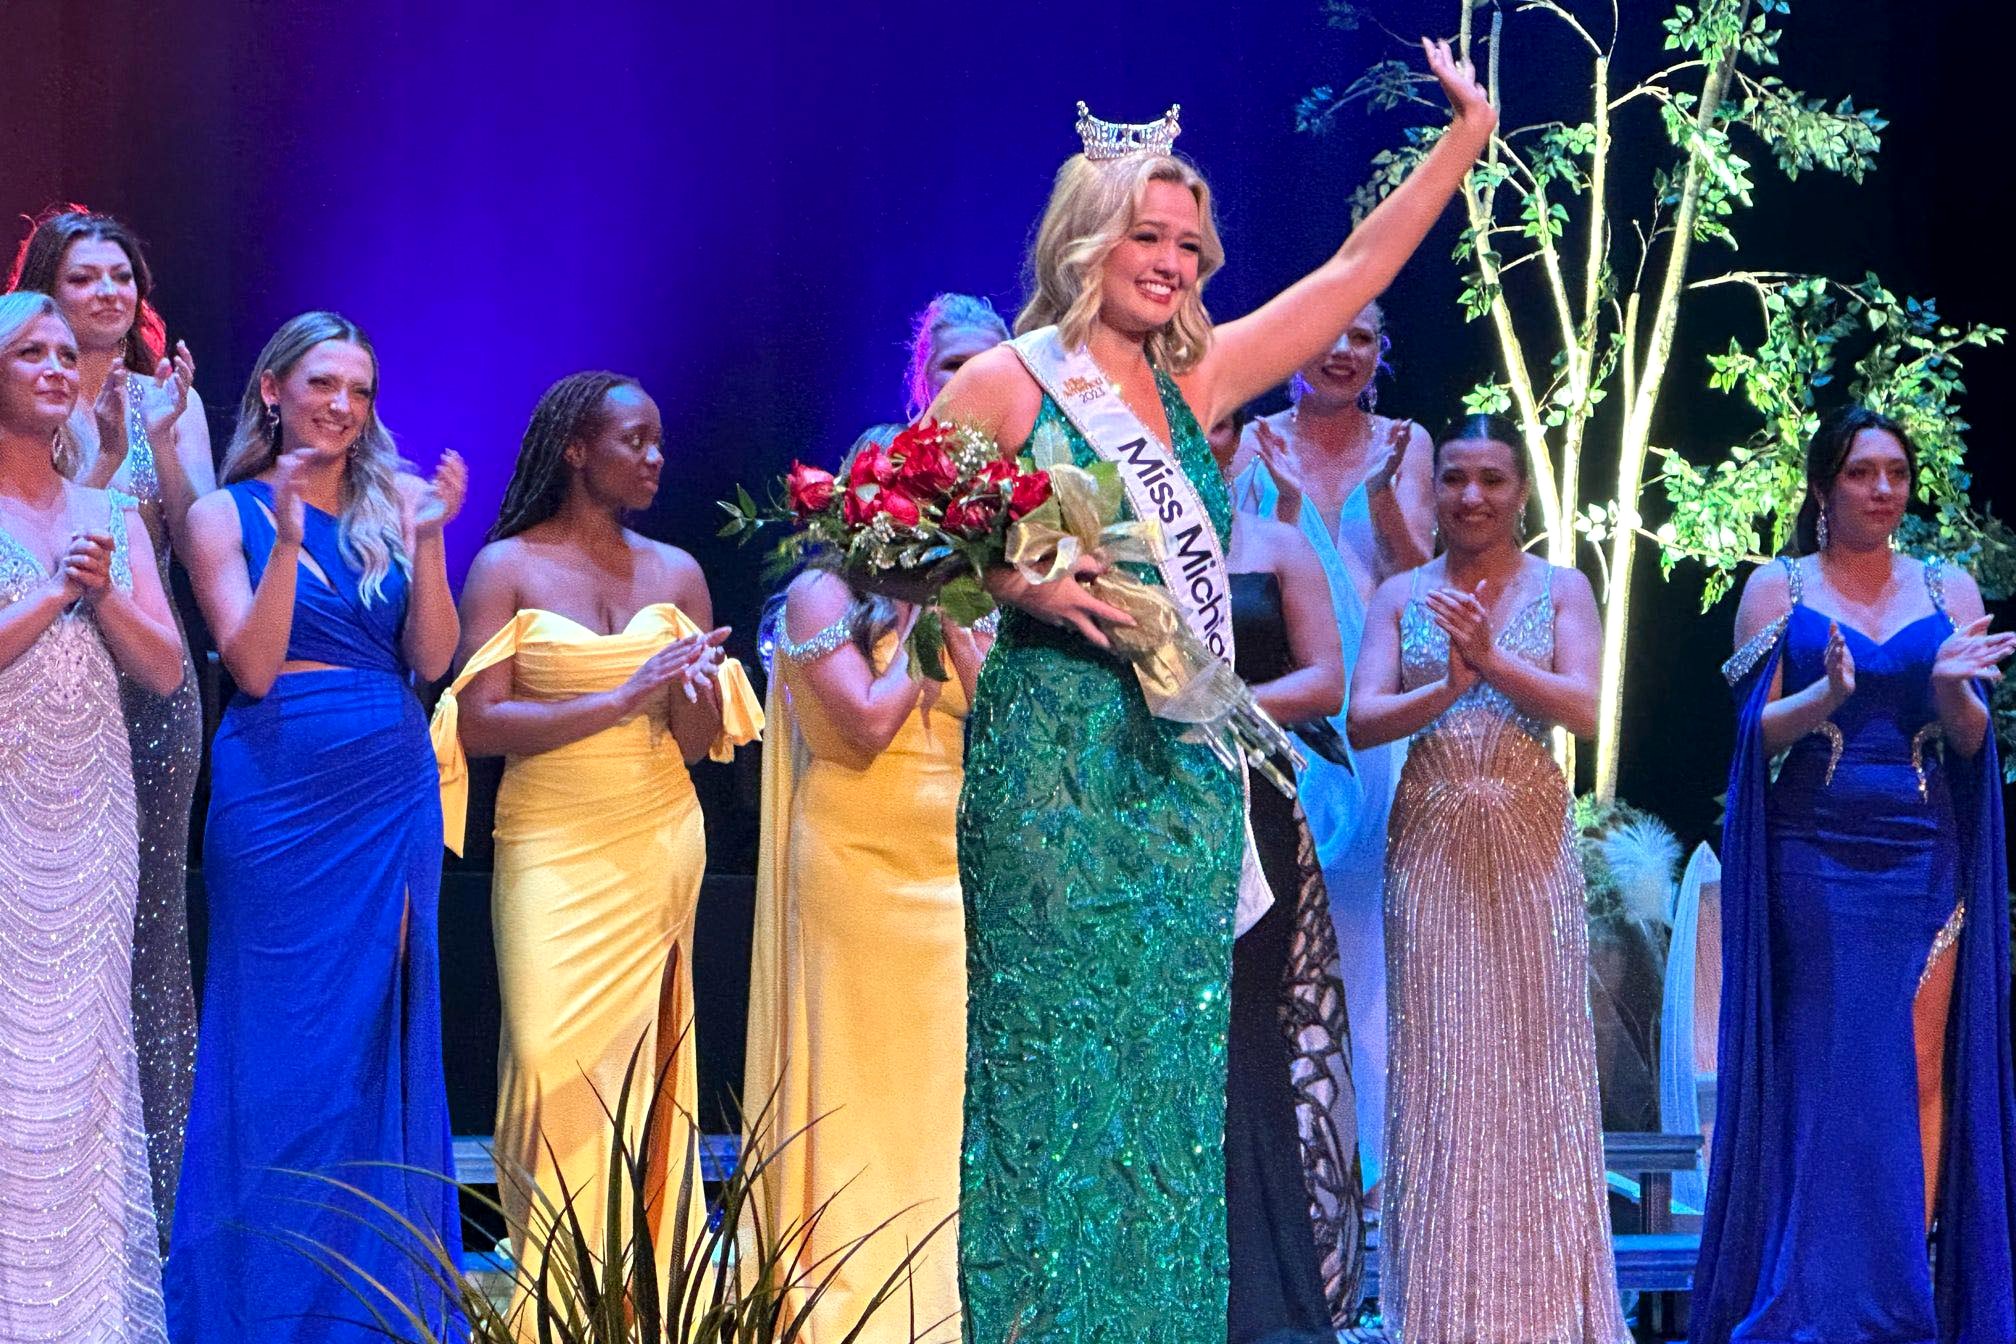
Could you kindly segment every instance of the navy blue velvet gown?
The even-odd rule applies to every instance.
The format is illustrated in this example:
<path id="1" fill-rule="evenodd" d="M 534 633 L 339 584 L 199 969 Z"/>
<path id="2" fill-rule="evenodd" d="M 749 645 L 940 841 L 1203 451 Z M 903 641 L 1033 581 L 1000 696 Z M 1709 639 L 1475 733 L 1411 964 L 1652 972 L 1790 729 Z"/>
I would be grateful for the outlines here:
<path id="1" fill-rule="evenodd" d="M 1881 642 L 1842 624 L 1856 667 L 1856 690 L 1823 728 L 1793 744 L 1772 782 L 1759 728 L 1774 669 L 1783 664 L 1782 694 L 1792 695 L 1823 676 L 1830 617 L 1803 604 L 1798 566 L 1789 561 L 1793 608 L 1740 652 L 1727 669 L 1743 700 L 1724 839 L 1724 987 L 1716 1128 L 1691 1333 L 1697 1344 L 1850 1344 L 2008 1344 L 2015 1335 L 2010 1249 L 2016 1244 L 2016 1100 L 2011 1087 L 2008 905 L 1999 772 L 1992 737 L 1972 760 L 1942 754 L 1929 674 L 1939 646 L 1952 632 L 1935 565 L 1925 572 L 1934 610 Z M 1928 1250 L 1911 1008 L 1932 959 L 1957 939 L 1959 951 L 1947 1041 L 1947 1119 L 1940 1188 Z"/>
<path id="2" fill-rule="evenodd" d="M 166 1283 L 170 1335 L 179 1344 L 292 1341 L 343 1344 L 386 1337 L 366 1323 L 379 1318 L 410 1331 L 401 1303 L 439 1332 L 454 1311 L 411 1257 L 419 1249 L 386 1213 L 304 1171 L 356 1186 L 459 1256 L 459 1230 L 441 1053 L 437 936 L 442 834 L 437 771 L 424 716 L 400 649 L 409 586 L 396 565 L 369 605 L 339 547 L 336 518 L 307 508 L 303 549 L 328 580 L 300 571 L 287 657 L 333 664 L 336 669 L 279 675 L 265 697 L 235 696 L 215 736 L 204 861 L 209 927 L 193 1101 Z M 238 508 L 251 583 L 257 585 L 274 536 L 269 487 L 254 480 L 227 487 Z"/>

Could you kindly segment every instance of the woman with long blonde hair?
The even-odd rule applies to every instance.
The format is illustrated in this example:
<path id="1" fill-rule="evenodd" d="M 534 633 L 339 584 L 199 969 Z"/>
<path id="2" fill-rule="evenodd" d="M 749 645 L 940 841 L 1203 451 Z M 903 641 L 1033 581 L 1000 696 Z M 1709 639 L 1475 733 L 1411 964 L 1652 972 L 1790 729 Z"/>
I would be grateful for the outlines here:
<path id="1" fill-rule="evenodd" d="M 1129 667 L 1109 655 L 1106 629 L 1130 620 L 1086 587 L 1101 563 L 1087 556 L 1062 580 L 1033 585 L 1006 568 L 989 577 L 1007 611 L 972 708 L 957 840 L 969 938 L 968 1063 L 960 1250 L 969 1339 L 1027 1344 L 1202 1343 L 1226 1338 L 1223 1134 L 1227 986 L 1236 907 L 1265 908 L 1265 884 L 1243 850 L 1242 776 L 1152 713 Z M 1327 347 L 1413 253 L 1486 143 L 1496 116 L 1469 69 L 1436 44 L 1428 57 L 1455 109 L 1451 125 L 1416 171 L 1366 218 L 1332 259 L 1245 318 L 1213 328 L 1199 289 L 1223 259 L 1203 178 L 1171 150 L 1176 120 L 1122 127 L 1081 115 L 1082 152 L 1061 168 L 1030 258 L 1031 299 L 1018 319 L 1019 338 L 969 361 L 931 409 L 936 419 L 969 422 L 1015 450 L 1034 438 L 1117 470 L 1131 515 L 1161 522 L 1171 561 L 1144 574 L 1162 582 L 1195 635 L 1231 655 L 1224 555 L 1231 508 L 1202 431 Z"/>
<path id="2" fill-rule="evenodd" d="M 32 291 L 0 297 L 0 793 L 0 1082 L 0 1330 L 9 1339 L 87 1340 L 140 1344 L 164 1342 L 158 1249 L 129 1002 L 138 875 L 137 814 L 119 691 L 121 672 L 158 695 L 170 692 L 182 677 L 182 651 L 161 585 L 131 497 L 67 482 L 53 467 L 51 446 L 77 400 L 79 349 L 54 300 Z"/>
<path id="3" fill-rule="evenodd" d="M 364 332 L 335 313 L 311 312 L 287 321 L 267 344 L 248 383 L 222 473 L 226 486 L 189 510 L 191 576 L 235 691 L 215 737 L 204 862 L 210 925 L 194 1096 L 167 1283 L 168 1314 L 176 1338 L 343 1341 L 381 1338 L 370 1313 L 410 1311 L 440 1331 L 453 1308 L 402 1247 L 403 1230 L 373 1200 L 452 1251 L 460 1247 L 440 1043 L 437 928 L 442 832 L 436 767 L 415 685 L 446 673 L 459 631 L 445 570 L 442 530 L 460 507 L 467 478 L 459 458 L 446 452 L 430 482 L 406 473 L 378 411 L 379 365 Z"/>

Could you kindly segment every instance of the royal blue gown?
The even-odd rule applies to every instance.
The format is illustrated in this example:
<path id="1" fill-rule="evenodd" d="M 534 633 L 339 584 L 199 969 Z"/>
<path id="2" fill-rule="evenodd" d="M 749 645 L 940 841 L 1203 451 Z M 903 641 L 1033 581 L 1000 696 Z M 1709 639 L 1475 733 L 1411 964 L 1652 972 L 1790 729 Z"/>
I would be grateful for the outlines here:
<path id="1" fill-rule="evenodd" d="M 335 669 L 281 674 L 265 697 L 235 696 L 215 736 L 204 858 L 209 924 L 194 1095 L 166 1280 L 170 1334 L 177 1344 L 296 1341 L 338 1344 L 384 1339 L 367 1321 L 413 1329 L 392 1296 L 438 1331 L 454 1325 L 453 1307 L 412 1258 L 419 1249 L 388 1215 L 309 1172 L 365 1190 L 459 1258 L 459 1230 L 441 1053 L 437 936 L 442 833 L 437 771 L 424 716 L 400 648 L 409 585 L 395 564 L 376 599 L 364 601 L 359 572 L 340 552 L 337 518 L 308 507 L 287 658 L 335 664 Z M 239 513 L 250 581 L 257 586 L 274 537 L 271 490 L 261 481 L 228 486 Z"/>
<path id="2" fill-rule="evenodd" d="M 1726 669 L 1742 700 L 1724 840 L 1724 993 L 1719 1042 L 1720 1085 L 1691 1335 L 1696 1344 L 1932 1344 L 2008 1344 L 2016 1335 L 2010 1252 L 2016 1241 L 2016 1098 L 2011 1085 L 2009 923 L 1999 770 L 1992 735 L 1973 759 L 1941 755 L 1929 671 L 1951 631 L 1936 563 L 1925 574 L 1934 609 L 1880 643 L 1842 623 L 1856 669 L 1856 689 L 1823 728 L 1793 744 L 1772 782 L 1760 724 L 1776 667 L 1788 696 L 1822 678 L 1831 618 L 1803 604 L 1798 564 L 1788 560 L 1793 604 L 1786 616 L 1744 647 Z M 1958 958 L 1946 1046 L 1947 1117 L 1939 1192 L 1928 1252 L 1911 1006 L 1931 959 L 1958 937 Z"/>

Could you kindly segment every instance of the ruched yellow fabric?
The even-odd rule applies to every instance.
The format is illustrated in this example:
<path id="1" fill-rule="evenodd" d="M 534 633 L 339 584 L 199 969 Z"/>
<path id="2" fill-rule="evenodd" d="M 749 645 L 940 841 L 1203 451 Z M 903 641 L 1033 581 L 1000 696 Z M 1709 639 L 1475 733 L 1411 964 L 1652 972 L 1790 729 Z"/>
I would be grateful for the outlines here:
<path id="1" fill-rule="evenodd" d="M 825 1278 L 857 1238 L 868 1239 L 837 1271 L 801 1338 L 811 1344 L 838 1344 L 911 1249 L 924 1244 L 910 1275 L 857 1338 L 865 1344 L 909 1344 L 913 1319 L 919 1341 L 957 1341 L 960 1333 L 956 1228 L 947 1221 L 957 1207 L 963 1094 L 966 982 L 963 913 L 953 829 L 963 770 L 964 695 L 953 680 L 905 722 L 887 749 L 870 757 L 845 741 L 795 665 L 780 653 L 770 688 L 743 1100 L 752 1119 L 767 1106 L 768 1125 L 751 1138 L 771 1160 L 756 1195 L 768 1229 L 814 1222 L 793 1270 L 808 1288 Z"/>
<path id="2" fill-rule="evenodd" d="M 642 715 L 557 749 L 508 759 L 496 806 L 492 921 L 503 1006 L 495 1141 L 502 1199 L 520 1261 L 533 1272 L 564 1182 L 592 1244 L 601 1236 L 612 1112 L 632 1057 L 672 1072 L 655 1151 L 671 1173 L 652 1214 L 654 1240 L 664 1256 L 698 1098 L 692 1030 L 691 939 L 706 854 L 701 813 L 678 743 L 656 715 Z M 620 633 L 603 636 L 552 612 L 525 609 L 476 653 L 437 707 L 433 727 L 450 847 L 459 849 L 467 796 L 467 768 L 457 736 L 457 693 L 482 669 L 514 658 L 514 696 L 552 702 L 616 688 L 658 649 L 698 629 L 676 606 L 661 603 L 642 609 Z M 727 659 L 720 672 L 724 724 L 710 754 L 719 761 L 759 735 L 764 721 L 753 689 L 740 663 Z M 640 1074 L 633 1083 L 629 1140 L 638 1141 L 651 1080 Z M 690 1225 L 698 1236 L 700 1200 L 696 1182 Z"/>

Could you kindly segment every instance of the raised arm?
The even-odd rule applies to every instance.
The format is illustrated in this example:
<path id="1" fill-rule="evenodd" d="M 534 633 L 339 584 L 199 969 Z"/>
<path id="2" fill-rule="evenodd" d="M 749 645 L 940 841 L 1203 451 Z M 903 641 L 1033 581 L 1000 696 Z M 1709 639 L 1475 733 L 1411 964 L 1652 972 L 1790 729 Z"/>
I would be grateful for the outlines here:
<path id="1" fill-rule="evenodd" d="M 1368 484 L 1367 499 L 1375 536 L 1375 577 L 1380 579 L 1415 568 L 1432 559 L 1433 507 L 1433 445 L 1425 429 L 1410 421 L 1395 421 L 1388 428 L 1393 452 Z"/>
<path id="2" fill-rule="evenodd" d="M 1449 126 L 1415 170 L 1365 217 L 1332 258 L 1252 313 L 1217 327 L 1208 353 L 1183 381 L 1186 395 L 1203 424 L 1214 424 L 1235 408 L 1280 384 L 1297 368 L 1323 352 L 1359 311 L 1384 291 L 1433 226 L 1490 139 L 1497 117 L 1468 62 L 1455 60 L 1446 42 L 1424 42 L 1428 64 L 1449 98 L 1453 115 Z"/>
<path id="3" fill-rule="evenodd" d="M 1253 687 L 1256 700 L 1278 722 L 1291 725 L 1334 716 L 1344 704 L 1344 673 L 1340 639 L 1327 576 L 1313 547 L 1297 528 L 1258 517 L 1241 518 L 1238 526 L 1266 533 L 1272 569 L 1279 581 L 1292 670 L 1281 676 Z"/>
<path id="4" fill-rule="evenodd" d="M 1379 586 L 1369 607 L 1352 682 L 1347 718 L 1347 737 L 1353 748 L 1361 750 L 1404 738 L 1427 726 L 1476 681 L 1476 675 L 1466 662 L 1452 654 L 1445 677 L 1409 691 L 1401 688 L 1399 622 L 1413 576 L 1400 574 Z"/>
<path id="5" fill-rule="evenodd" d="M 179 553 L 184 545 L 188 511 L 195 501 L 217 490 L 210 432 L 205 407 L 193 384 L 193 363 L 186 346 L 178 342 L 176 364 L 191 382 L 187 403 L 174 423 L 172 452 L 156 454 L 171 541 Z"/>

